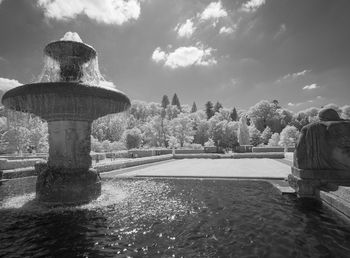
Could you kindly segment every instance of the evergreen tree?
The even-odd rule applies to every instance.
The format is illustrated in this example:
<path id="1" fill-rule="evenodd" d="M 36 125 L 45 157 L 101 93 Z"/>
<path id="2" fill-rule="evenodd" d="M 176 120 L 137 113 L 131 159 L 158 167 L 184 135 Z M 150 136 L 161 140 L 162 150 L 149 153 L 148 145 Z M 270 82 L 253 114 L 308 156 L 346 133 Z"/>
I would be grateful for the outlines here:
<path id="1" fill-rule="evenodd" d="M 217 101 L 214 107 L 214 113 L 215 113 L 219 112 L 221 108 L 223 108 L 222 104 L 221 103 Z"/>
<path id="2" fill-rule="evenodd" d="M 176 93 L 175 93 L 172 99 L 172 101 L 171 105 L 173 105 L 177 106 L 180 111 L 181 109 L 181 105 L 178 97 Z"/>
<path id="3" fill-rule="evenodd" d="M 161 105 L 163 108 L 164 110 L 170 103 L 169 99 L 167 95 L 164 95 L 162 99 Z"/>
<path id="4" fill-rule="evenodd" d="M 237 111 L 235 107 L 234 107 L 230 115 L 230 116 L 232 120 L 233 121 L 237 121 L 238 117 Z"/>
<path id="5" fill-rule="evenodd" d="M 205 105 L 205 110 L 207 117 L 208 121 L 214 114 L 213 103 L 210 101 L 208 101 Z"/>
<path id="6" fill-rule="evenodd" d="M 197 107 L 195 102 L 194 101 L 191 109 L 191 113 L 195 113 L 197 111 Z"/>

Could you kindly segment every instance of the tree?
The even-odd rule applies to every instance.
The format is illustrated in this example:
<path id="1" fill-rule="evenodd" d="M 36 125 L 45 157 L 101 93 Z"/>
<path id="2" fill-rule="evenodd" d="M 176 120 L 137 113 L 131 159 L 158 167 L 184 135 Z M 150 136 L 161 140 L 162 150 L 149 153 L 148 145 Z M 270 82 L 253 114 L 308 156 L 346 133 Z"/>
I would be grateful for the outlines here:
<path id="1" fill-rule="evenodd" d="M 249 127 L 249 129 L 250 143 L 254 146 L 256 146 L 260 144 L 261 142 L 261 134 L 259 130 L 253 125 Z"/>
<path id="2" fill-rule="evenodd" d="M 191 113 L 193 113 L 197 112 L 197 107 L 195 102 L 194 101 L 191 109 Z"/>
<path id="3" fill-rule="evenodd" d="M 240 145 L 248 145 L 250 144 L 249 131 L 247 124 L 246 117 L 245 115 L 242 115 L 239 121 L 238 126 L 238 141 Z"/>
<path id="4" fill-rule="evenodd" d="M 266 127 L 264 131 L 262 132 L 261 137 L 262 143 L 266 145 L 267 144 L 268 144 L 270 137 L 271 139 L 272 133 L 271 129 L 270 127 Z"/>
<path id="5" fill-rule="evenodd" d="M 207 147 L 215 147 L 215 143 L 214 142 L 210 137 L 207 142 L 204 143 L 204 146 Z"/>
<path id="6" fill-rule="evenodd" d="M 194 136 L 194 143 L 197 143 L 203 145 L 209 138 L 209 124 L 207 120 L 202 120 L 197 124 Z"/>
<path id="7" fill-rule="evenodd" d="M 268 146 L 279 146 L 280 137 L 279 133 L 274 133 L 271 137 L 268 142 Z"/>
<path id="8" fill-rule="evenodd" d="M 267 127 L 265 126 L 270 126 L 273 131 L 274 131 L 273 125 L 277 119 L 277 121 L 278 121 L 280 117 L 276 111 L 276 105 L 266 100 L 262 100 L 250 108 L 247 113 L 249 117 L 253 123 L 256 128 L 261 132 Z"/>
<path id="9" fill-rule="evenodd" d="M 217 101 L 214 107 L 214 113 L 221 111 L 219 110 L 223 108 L 223 107 L 221 103 Z"/>
<path id="10" fill-rule="evenodd" d="M 236 108 L 235 107 L 231 110 L 233 111 L 230 113 L 231 120 L 233 121 L 237 121 L 238 120 L 238 116 Z"/>
<path id="11" fill-rule="evenodd" d="M 173 105 L 177 106 L 178 109 L 181 110 L 181 105 L 178 97 L 176 93 L 175 93 L 172 99 L 172 101 L 171 105 Z"/>
<path id="12" fill-rule="evenodd" d="M 279 109 L 282 107 L 279 105 L 279 101 L 275 99 L 270 102 L 276 107 L 274 108 Z"/>
<path id="13" fill-rule="evenodd" d="M 136 128 L 132 128 L 134 129 L 128 129 L 124 132 L 124 136 L 125 142 L 127 149 L 138 148 L 140 147 L 142 139 L 141 134 L 141 133 L 140 129 Z"/>
<path id="14" fill-rule="evenodd" d="M 192 143 L 193 139 L 194 132 L 192 128 L 192 120 L 188 117 L 190 116 L 183 114 L 181 114 L 177 117 L 170 121 L 169 126 L 170 134 L 178 139 L 179 142 L 181 147 L 183 147 L 185 143 Z"/>
<path id="15" fill-rule="evenodd" d="M 207 117 L 208 121 L 214 114 L 213 103 L 210 101 L 208 101 L 205 105 L 205 110 Z"/>
<path id="16" fill-rule="evenodd" d="M 164 110 L 170 103 L 169 99 L 167 95 L 164 95 L 162 99 L 161 105 Z"/>
<path id="17" fill-rule="evenodd" d="M 173 136 L 170 136 L 168 140 L 169 146 L 169 148 L 173 149 L 174 148 L 178 148 L 180 146 L 179 142 L 177 138 Z"/>
<path id="18" fill-rule="evenodd" d="M 168 105 L 166 109 L 166 116 L 168 120 L 171 120 L 177 117 L 180 112 L 180 111 L 176 105 Z"/>
<path id="19" fill-rule="evenodd" d="M 299 132 L 296 127 L 292 126 L 286 126 L 282 131 L 280 135 L 280 139 L 279 144 L 280 145 L 284 147 L 294 147 L 297 140 L 299 136 Z"/>
<path id="20" fill-rule="evenodd" d="M 5 133 L 3 137 L 5 142 L 8 142 L 8 146 L 10 150 L 10 151 L 25 152 L 30 144 L 30 132 L 26 127 L 22 126 L 18 126 L 14 127 L 15 126 L 10 126 L 9 130 Z"/>
<path id="21" fill-rule="evenodd" d="M 149 122 L 142 125 L 141 129 L 143 133 L 143 139 L 145 143 L 146 144 L 151 147 L 158 147 L 167 146 L 167 140 L 169 136 L 168 121 L 168 120 L 163 118 L 160 116 L 154 116 Z"/>

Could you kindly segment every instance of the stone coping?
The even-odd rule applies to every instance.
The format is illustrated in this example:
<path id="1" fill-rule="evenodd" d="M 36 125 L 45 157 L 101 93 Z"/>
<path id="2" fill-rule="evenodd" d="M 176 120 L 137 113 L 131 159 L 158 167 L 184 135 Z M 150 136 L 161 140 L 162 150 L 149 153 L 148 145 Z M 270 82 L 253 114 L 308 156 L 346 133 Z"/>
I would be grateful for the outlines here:
<path id="1" fill-rule="evenodd" d="M 174 157 L 176 159 L 196 159 L 200 158 L 207 159 L 232 159 L 253 158 L 261 158 L 278 159 L 282 159 L 285 157 L 283 152 L 277 153 L 279 152 L 269 152 L 265 153 L 242 153 L 222 154 L 207 153 L 197 154 L 175 154 Z"/>
<path id="2" fill-rule="evenodd" d="M 342 186 L 338 186 L 336 190 L 331 191 L 333 190 L 326 189 L 320 190 L 319 195 L 319 197 L 323 204 L 338 212 L 342 215 L 344 215 L 350 222 L 350 187 Z"/>
<path id="3" fill-rule="evenodd" d="M 314 169 L 316 170 L 303 169 L 299 169 L 295 167 L 291 168 L 293 175 L 299 177 L 300 179 L 304 179 L 325 180 L 335 181 L 340 180 L 345 180 L 350 181 L 350 171 L 348 170 L 320 170 Z"/>

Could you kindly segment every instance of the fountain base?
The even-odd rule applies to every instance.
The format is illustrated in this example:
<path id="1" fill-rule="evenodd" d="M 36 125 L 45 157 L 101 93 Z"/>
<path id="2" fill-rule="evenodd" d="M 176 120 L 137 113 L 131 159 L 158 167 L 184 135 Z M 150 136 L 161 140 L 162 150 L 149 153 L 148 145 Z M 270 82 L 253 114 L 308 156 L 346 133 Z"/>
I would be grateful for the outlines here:
<path id="1" fill-rule="evenodd" d="M 87 203 L 99 197 L 101 193 L 101 181 L 98 173 L 93 169 L 65 168 L 55 168 L 41 165 L 40 168 L 35 168 L 39 170 L 36 186 L 36 199 L 41 202 L 51 205 L 73 205 Z"/>

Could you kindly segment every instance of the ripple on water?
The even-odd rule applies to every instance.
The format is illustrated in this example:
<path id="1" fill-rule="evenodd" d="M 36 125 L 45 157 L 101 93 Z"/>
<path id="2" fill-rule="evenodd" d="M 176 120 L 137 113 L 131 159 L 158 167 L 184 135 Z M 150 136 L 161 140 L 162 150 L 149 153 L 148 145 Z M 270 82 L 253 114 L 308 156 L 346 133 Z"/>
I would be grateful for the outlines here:
<path id="1" fill-rule="evenodd" d="M 4 201 L 0 213 L 1 221 L 0 228 L 0 255 L 27 256 L 34 254 L 38 256 L 112 257 L 119 255 L 134 257 L 171 257 L 172 255 L 188 257 L 236 257 L 255 256 L 296 257 L 321 256 L 346 257 L 350 250 L 350 227 L 319 206 L 306 205 L 293 198 L 278 196 L 269 184 L 261 182 L 198 180 L 182 180 L 160 179 L 156 180 L 132 179 L 117 179 L 103 183 L 102 194 L 100 198 L 88 204 L 75 207 L 50 209 L 44 208 L 35 209 L 35 204 L 27 205 L 33 200 L 34 195 L 24 195 L 10 198 Z"/>

